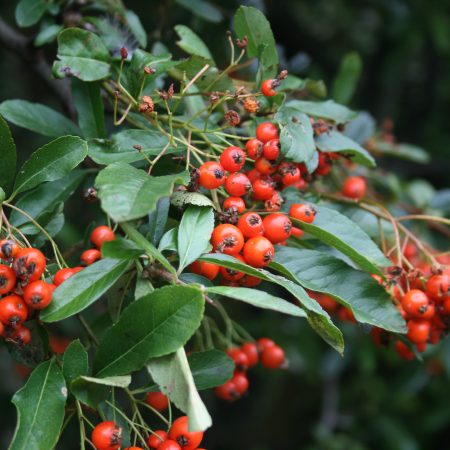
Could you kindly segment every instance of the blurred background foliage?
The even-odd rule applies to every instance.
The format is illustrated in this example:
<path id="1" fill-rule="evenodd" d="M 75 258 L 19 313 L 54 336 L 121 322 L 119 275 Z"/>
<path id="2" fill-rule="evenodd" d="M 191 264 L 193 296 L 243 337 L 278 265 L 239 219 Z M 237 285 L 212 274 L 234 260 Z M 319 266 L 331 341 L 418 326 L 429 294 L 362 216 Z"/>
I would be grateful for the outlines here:
<path id="1" fill-rule="evenodd" d="M 256 6 L 265 12 L 272 26 L 284 67 L 297 76 L 324 80 L 332 96 L 356 109 L 369 111 L 379 123 L 392 118 L 396 138 L 426 148 L 432 157 L 426 165 L 384 158 L 381 165 L 412 181 L 407 188 L 410 198 L 423 208 L 433 196 L 434 189 L 440 189 L 441 209 L 449 211 L 450 135 L 450 2 L 446 0 L 251 0 L 246 1 L 226 0 L 125 0 L 126 6 L 137 13 L 149 35 L 149 46 L 160 40 L 178 57 L 184 56 L 174 44 L 177 38 L 172 26 L 183 23 L 196 31 L 208 45 L 220 67 L 226 67 L 228 50 L 224 32 L 232 27 L 231 18 L 239 3 Z M 230 303 L 231 314 L 257 336 L 269 335 L 286 347 L 291 363 L 290 371 L 271 373 L 256 370 L 251 376 L 250 395 L 234 405 L 223 404 L 207 394 L 208 404 L 215 419 L 214 428 L 207 433 L 206 447 L 210 450 L 279 450 L 283 448 L 298 450 L 430 450 L 450 447 L 450 404 L 449 400 L 450 350 L 445 342 L 425 355 L 424 362 L 407 362 L 399 360 L 392 350 L 379 349 L 374 346 L 366 329 L 345 324 L 346 354 L 343 359 L 327 348 L 303 323 Z M 61 110 L 58 99 L 32 68 L 0 45 L 0 99 L 21 98 L 46 104 Z M 15 416 L 10 396 L 22 383 L 21 374 L 3 351 L 0 360 L 0 448 L 6 448 L 14 426 Z M 95 206 L 84 206 L 80 196 L 66 206 L 66 224 L 59 238 L 64 243 L 75 242 L 86 233 L 82 230 L 95 216 Z M 45 142 L 44 138 L 13 126 L 13 133 L 23 157 Z M 14 23 L 15 1 L 1 1 L 0 16 L 10 24 Z M 77 429 L 69 427 L 64 441 L 57 448 L 78 449 Z M 360 79 L 356 85 L 346 89 L 346 77 Z M 56 48 L 51 45 L 43 50 L 51 61 Z M 24 31 L 30 36 L 36 35 L 37 29 L 29 28 Z M 76 330 L 69 328 L 67 332 L 73 336 Z"/>

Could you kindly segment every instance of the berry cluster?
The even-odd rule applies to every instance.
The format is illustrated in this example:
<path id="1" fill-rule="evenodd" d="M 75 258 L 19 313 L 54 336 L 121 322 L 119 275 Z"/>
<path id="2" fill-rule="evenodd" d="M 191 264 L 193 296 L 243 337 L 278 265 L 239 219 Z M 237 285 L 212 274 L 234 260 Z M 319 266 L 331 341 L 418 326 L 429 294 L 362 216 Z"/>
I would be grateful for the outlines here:
<path id="1" fill-rule="evenodd" d="M 206 450 L 198 448 L 203 438 L 203 432 L 199 431 L 195 432 L 189 431 L 188 416 L 182 416 L 173 422 L 168 431 L 158 430 L 152 433 L 147 440 L 147 444 L 150 449 L 167 450 Z M 92 442 L 97 450 L 117 450 L 121 447 L 122 439 L 122 430 L 118 425 L 111 421 L 105 421 L 98 424 L 93 430 L 91 438 Z M 134 446 L 125 448 L 125 450 L 143 450 L 141 447 Z"/>
<path id="2" fill-rule="evenodd" d="M 237 400 L 243 396 L 247 391 L 249 387 L 249 382 L 247 376 L 247 371 L 261 362 L 264 367 L 270 369 L 277 369 L 287 365 L 284 350 L 279 346 L 275 344 L 273 340 L 266 338 L 261 338 L 256 343 L 252 342 L 246 342 L 240 347 L 232 347 L 227 350 L 227 354 L 235 362 L 235 369 L 233 377 L 228 381 L 215 389 L 216 396 L 221 399 L 230 402 Z"/>

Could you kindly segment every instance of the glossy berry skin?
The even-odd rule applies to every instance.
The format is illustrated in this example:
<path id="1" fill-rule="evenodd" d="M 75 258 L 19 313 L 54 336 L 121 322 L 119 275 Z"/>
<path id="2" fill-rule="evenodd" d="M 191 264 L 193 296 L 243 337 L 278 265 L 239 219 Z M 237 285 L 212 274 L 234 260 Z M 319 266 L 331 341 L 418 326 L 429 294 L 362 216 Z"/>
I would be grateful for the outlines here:
<path id="1" fill-rule="evenodd" d="M 259 235 L 263 235 L 264 231 L 263 221 L 260 215 L 253 212 L 249 212 L 244 214 L 239 218 L 237 226 L 241 231 L 245 238 L 250 238 Z"/>
<path id="2" fill-rule="evenodd" d="M 223 203 L 223 207 L 224 211 L 230 211 L 234 210 L 238 213 L 242 213 L 245 211 L 246 207 L 245 201 L 240 197 L 227 197 L 224 201 Z"/>
<path id="3" fill-rule="evenodd" d="M 285 214 L 279 213 L 274 213 L 266 216 L 263 220 L 264 232 L 264 236 L 268 239 L 274 244 L 276 244 L 284 241 L 290 237 L 291 233 L 292 224 L 289 218 Z"/>
<path id="4" fill-rule="evenodd" d="M 244 274 L 243 272 L 237 271 L 238 270 L 222 267 L 220 267 L 220 273 L 223 279 L 229 281 L 237 281 L 243 278 Z M 245 264 L 245 260 L 244 259 L 241 255 L 237 254 L 233 256 Z"/>
<path id="5" fill-rule="evenodd" d="M 296 238 L 300 238 L 304 235 L 304 231 L 299 228 L 295 227 L 292 227 L 291 232 L 291 236 L 298 237 Z"/>
<path id="6" fill-rule="evenodd" d="M 187 416 L 182 416 L 174 421 L 170 429 L 169 434 L 169 438 L 177 442 L 183 450 L 195 450 L 200 444 L 203 438 L 203 432 L 201 431 L 190 432 L 189 429 Z"/>
<path id="7" fill-rule="evenodd" d="M 88 249 L 81 254 L 80 259 L 82 263 L 83 263 L 87 266 L 92 264 L 97 261 L 101 259 L 101 252 L 97 249 Z"/>
<path id="8" fill-rule="evenodd" d="M 17 253 L 13 264 L 13 268 L 17 277 L 27 283 L 38 280 L 42 275 L 45 269 L 46 265 L 45 257 L 40 250 L 33 248 L 22 248 Z"/>
<path id="9" fill-rule="evenodd" d="M 215 189 L 221 186 L 225 181 L 225 171 L 223 167 L 218 162 L 210 161 L 201 165 L 199 169 L 199 177 L 198 181 L 200 185 L 206 189 Z"/>
<path id="10" fill-rule="evenodd" d="M 232 402 L 240 398 L 240 396 L 233 381 L 229 380 L 222 385 L 215 388 L 214 391 L 215 395 L 222 400 L 230 402 Z"/>
<path id="11" fill-rule="evenodd" d="M 157 447 L 158 449 L 159 450 L 180 450 L 186 447 L 181 447 L 176 441 L 172 440 L 166 440 Z"/>
<path id="12" fill-rule="evenodd" d="M 281 176 L 281 181 L 284 186 L 289 186 L 293 185 L 299 181 L 301 176 L 301 172 L 299 168 L 295 164 L 287 163 L 283 163 L 278 166 L 278 171 Z"/>
<path id="13" fill-rule="evenodd" d="M 231 255 L 235 255 L 239 253 L 242 249 L 244 245 L 244 238 L 242 233 L 239 228 L 233 225 L 229 224 L 221 224 L 216 227 L 213 231 L 211 238 L 211 242 L 215 251 Z"/>
<path id="14" fill-rule="evenodd" d="M 22 298 L 17 295 L 10 295 L 0 300 L 0 321 L 5 325 L 13 327 L 16 327 L 22 323 L 27 319 L 28 315 L 28 311 L 27 307 Z"/>
<path id="15" fill-rule="evenodd" d="M 252 342 L 246 342 L 248 343 L 244 343 L 241 347 L 241 351 L 247 355 L 249 368 L 256 366 L 259 360 L 259 354 L 258 349 L 256 344 Z"/>
<path id="16" fill-rule="evenodd" d="M 277 92 L 274 88 L 278 86 L 280 82 L 276 79 L 267 79 L 262 82 L 261 86 L 261 90 L 262 94 L 266 97 L 270 97 L 275 96 Z"/>
<path id="17" fill-rule="evenodd" d="M 430 304 L 430 301 L 426 294 L 423 291 L 415 289 L 411 289 L 411 290 L 407 292 L 401 300 L 401 304 L 405 312 L 410 316 L 414 318 L 421 318 L 427 311 Z"/>
<path id="18" fill-rule="evenodd" d="M 262 281 L 263 280 L 259 278 L 254 276 L 248 275 L 244 275 L 244 277 L 239 280 L 239 284 L 242 286 L 251 288 L 254 287 L 258 286 Z"/>
<path id="19" fill-rule="evenodd" d="M 347 178 L 344 182 L 342 189 L 342 193 L 345 197 L 354 199 L 359 200 L 363 198 L 366 194 L 367 184 L 364 178 L 357 176 L 353 176 Z"/>
<path id="20" fill-rule="evenodd" d="M 241 371 L 245 371 L 248 370 L 249 366 L 249 361 L 247 356 L 245 352 L 243 352 L 240 348 L 236 347 L 232 347 L 232 348 L 227 349 L 226 353 L 234 362 L 237 370 Z"/>
<path id="21" fill-rule="evenodd" d="M 259 157 L 255 162 L 255 169 L 262 175 L 270 175 L 275 173 L 277 169 L 277 164 L 272 161 L 271 161 L 264 157 Z"/>
<path id="22" fill-rule="evenodd" d="M 417 320 L 411 320 L 407 322 L 408 331 L 407 336 L 410 341 L 416 344 L 424 343 L 427 342 L 430 336 L 431 329 L 431 325 L 429 321 L 425 320 L 415 319 Z"/>
<path id="23" fill-rule="evenodd" d="M 247 376 L 243 373 L 237 373 L 233 376 L 232 381 L 238 394 L 241 395 L 245 394 L 248 390 L 249 386 L 249 382 Z"/>
<path id="24" fill-rule="evenodd" d="M 253 199 L 261 201 L 266 201 L 271 199 L 275 193 L 275 189 L 272 182 L 270 180 L 258 179 L 252 184 L 253 194 Z"/>
<path id="25" fill-rule="evenodd" d="M 14 271 L 8 266 L 0 264 L 0 295 L 6 294 L 10 292 L 14 289 L 16 282 L 16 275 Z"/>
<path id="26" fill-rule="evenodd" d="M 225 188 L 229 195 L 239 197 L 246 195 L 251 189 L 251 183 L 247 176 L 243 173 L 239 172 L 237 173 L 233 173 L 228 176 L 225 182 Z"/>
<path id="27" fill-rule="evenodd" d="M 312 223 L 314 220 L 317 213 L 314 207 L 308 204 L 293 204 L 290 209 L 289 215 L 294 218 L 300 221 L 308 223 Z"/>
<path id="28" fill-rule="evenodd" d="M 23 293 L 23 299 L 29 308 L 39 310 L 46 308 L 50 303 L 52 299 L 53 289 L 51 285 L 42 280 L 38 280 L 29 284 L 24 288 Z"/>
<path id="29" fill-rule="evenodd" d="M 91 437 L 91 441 L 92 441 L 97 450 L 118 450 L 121 445 L 122 432 L 121 428 L 117 426 L 114 422 L 110 421 L 105 421 L 100 423 L 93 429 Z"/>
<path id="30" fill-rule="evenodd" d="M 82 270 L 84 268 L 82 267 L 76 267 L 74 268 L 66 268 L 58 270 L 55 274 L 54 277 L 53 281 L 56 286 L 60 285 L 65 281 L 76 273 Z"/>
<path id="31" fill-rule="evenodd" d="M 7 336 L 7 341 L 11 342 L 20 347 L 26 346 L 30 343 L 32 338 L 30 330 L 26 327 L 22 325 L 12 331 L 12 333 Z"/>
<path id="32" fill-rule="evenodd" d="M 332 167 L 330 163 L 330 159 L 328 155 L 322 152 L 319 152 L 319 157 L 318 155 L 319 160 L 319 164 L 317 168 L 313 174 L 325 176 L 326 175 L 331 171 Z"/>
<path id="33" fill-rule="evenodd" d="M 267 266 L 272 260 L 274 256 L 275 252 L 274 248 L 271 242 L 266 238 L 262 236 L 255 236 L 247 241 L 244 246 L 243 253 L 244 258 L 248 264 L 252 266 L 257 268 L 261 268 Z"/>
<path id="34" fill-rule="evenodd" d="M 263 148 L 263 143 L 259 140 L 255 138 L 251 138 L 253 139 L 248 140 L 245 145 L 248 157 L 249 157 L 254 160 L 262 156 Z"/>
<path id="35" fill-rule="evenodd" d="M 399 340 L 395 342 L 395 347 L 396 351 L 400 357 L 406 360 L 413 360 L 414 358 L 414 354 L 408 346 L 402 341 Z"/>
<path id="36" fill-rule="evenodd" d="M 212 263 L 205 262 L 201 261 L 195 261 L 188 267 L 191 272 L 205 277 L 212 281 L 216 278 L 219 272 L 220 268 L 219 266 Z"/>
<path id="37" fill-rule="evenodd" d="M 444 273 L 445 274 L 434 275 L 430 277 L 427 281 L 426 286 L 426 292 L 429 297 L 433 299 L 438 301 L 443 297 L 448 294 L 450 286 L 450 277 Z"/>
<path id="38" fill-rule="evenodd" d="M 268 338 L 261 338 L 257 340 L 257 346 L 258 350 L 260 353 L 265 349 L 273 346 L 276 345 L 274 341 Z"/>
<path id="39" fill-rule="evenodd" d="M 262 142 L 265 143 L 273 139 L 278 139 L 278 129 L 276 125 L 270 122 L 263 122 L 256 127 L 256 138 Z"/>
<path id="40" fill-rule="evenodd" d="M 123 450 L 143 450 L 142 447 L 131 446 L 133 447 L 128 447 Z"/>
<path id="41" fill-rule="evenodd" d="M 283 349 L 276 345 L 264 348 L 261 354 L 261 364 L 265 367 L 271 369 L 276 369 L 281 367 L 285 361 L 285 353 Z"/>
<path id="42" fill-rule="evenodd" d="M 99 226 L 95 228 L 92 232 L 90 236 L 90 241 L 99 249 L 100 249 L 104 242 L 113 241 L 115 238 L 115 234 L 113 230 L 107 226 L 102 225 L 104 226 Z"/>
<path id="43" fill-rule="evenodd" d="M 244 151 L 240 148 L 236 146 L 230 146 L 223 151 L 220 157 L 220 162 L 223 168 L 229 172 L 233 173 L 241 170 L 245 163 L 246 155 Z"/>
<path id="44" fill-rule="evenodd" d="M 19 253 L 20 248 L 15 242 L 11 240 L 3 239 L 4 240 L 0 240 L 0 259 L 7 260 L 14 259 L 17 255 L 18 251 Z"/>
<path id="45" fill-rule="evenodd" d="M 148 392 L 145 399 L 146 403 L 158 411 L 161 412 L 165 411 L 168 407 L 168 403 L 169 403 L 167 396 L 165 395 L 161 392 Z"/>
<path id="46" fill-rule="evenodd" d="M 168 437 L 168 433 L 166 431 L 162 430 L 156 430 L 155 432 L 148 437 L 146 441 L 148 446 L 153 449 L 154 449 L 158 448 L 161 444 L 162 442 L 166 441 Z"/>
<path id="47" fill-rule="evenodd" d="M 263 151 L 263 155 L 267 160 L 272 161 L 277 160 L 280 154 L 280 146 L 279 139 L 272 139 L 264 144 Z"/>

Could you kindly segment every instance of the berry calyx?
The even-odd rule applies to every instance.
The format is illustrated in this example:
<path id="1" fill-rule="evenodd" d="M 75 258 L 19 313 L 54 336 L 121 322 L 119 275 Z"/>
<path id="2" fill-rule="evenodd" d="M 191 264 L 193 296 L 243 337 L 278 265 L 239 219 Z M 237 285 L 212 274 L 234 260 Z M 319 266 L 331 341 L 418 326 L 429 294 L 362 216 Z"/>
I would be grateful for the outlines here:
<path id="1" fill-rule="evenodd" d="M 244 238 L 242 233 L 239 228 L 233 225 L 229 224 L 221 224 L 214 229 L 211 237 L 211 241 L 213 248 L 216 252 L 223 253 L 231 255 L 235 255 L 239 253 L 242 249 L 244 245 Z"/>
<path id="2" fill-rule="evenodd" d="M 27 285 L 24 289 L 23 294 L 23 298 L 26 304 L 32 309 L 40 310 L 46 308 L 50 303 L 52 299 L 53 289 L 51 285 L 41 280 L 37 280 Z"/>
<path id="3" fill-rule="evenodd" d="M 182 416 L 174 421 L 170 429 L 169 434 L 169 439 L 176 441 L 180 447 L 184 450 L 194 450 L 198 447 L 201 442 L 203 438 L 203 431 L 189 431 L 188 416 Z"/>
<path id="4" fill-rule="evenodd" d="M 241 148 L 234 146 L 230 146 L 223 151 L 220 157 L 220 162 L 223 168 L 228 171 L 232 173 L 236 172 L 242 169 L 245 163 L 246 158 L 246 154 Z"/>
<path id="5" fill-rule="evenodd" d="M 290 209 L 289 214 L 293 218 L 303 222 L 309 223 L 313 222 L 317 213 L 316 209 L 312 206 L 308 204 L 293 204 Z"/>

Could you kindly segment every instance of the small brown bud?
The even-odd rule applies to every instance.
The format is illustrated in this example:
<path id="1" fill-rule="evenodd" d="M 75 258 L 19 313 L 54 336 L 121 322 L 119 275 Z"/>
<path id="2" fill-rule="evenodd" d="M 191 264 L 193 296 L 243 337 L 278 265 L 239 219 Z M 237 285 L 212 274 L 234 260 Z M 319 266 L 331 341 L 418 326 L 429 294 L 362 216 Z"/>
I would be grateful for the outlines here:
<path id="1" fill-rule="evenodd" d="M 211 103 L 212 104 L 216 103 L 220 98 L 220 93 L 218 92 L 212 92 L 209 97 L 209 99 Z"/>
<path id="2" fill-rule="evenodd" d="M 285 79 L 288 75 L 288 71 L 286 70 L 282 70 L 277 77 L 278 80 L 280 81 Z"/>
<path id="3" fill-rule="evenodd" d="M 259 110 L 260 104 L 260 102 L 253 97 L 248 97 L 244 99 L 243 104 L 244 109 L 249 113 L 255 113 Z"/>
<path id="4" fill-rule="evenodd" d="M 144 66 L 144 73 L 148 75 L 151 75 L 155 73 L 156 72 L 155 69 L 146 66 L 145 68 Z"/>
<path id="5" fill-rule="evenodd" d="M 239 48 L 244 49 L 248 46 L 248 38 L 249 37 L 245 36 L 241 39 L 237 38 L 235 42 L 236 42 L 236 44 Z"/>
<path id="6" fill-rule="evenodd" d="M 143 96 L 142 99 L 141 103 L 139 105 L 139 111 L 143 113 L 153 112 L 154 110 L 154 104 L 152 98 L 148 96 Z"/>
<path id="7" fill-rule="evenodd" d="M 138 144 L 136 144 L 132 146 L 134 147 L 133 148 L 137 150 L 139 152 L 143 151 L 142 150 L 142 146 Z"/>
<path id="8" fill-rule="evenodd" d="M 169 99 L 170 101 L 173 97 L 174 93 L 174 86 L 172 82 L 169 87 L 167 93 Z"/>
<path id="9" fill-rule="evenodd" d="M 239 125 L 241 120 L 239 115 L 236 111 L 232 110 L 229 110 L 224 116 L 224 117 L 228 122 L 230 125 L 231 126 L 235 126 Z"/>
<path id="10" fill-rule="evenodd" d="M 126 48 L 125 47 L 121 47 L 120 50 L 120 55 L 123 60 L 127 59 L 128 55 L 128 52 Z"/>
<path id="11" fill-rule="evenodd" d="M 91 203 L 95 202 L 97 199 L 97 192 L 95 188 L 93 187 L 89 187 L 84 191 L 83 196 L 86 202 Z"/>

